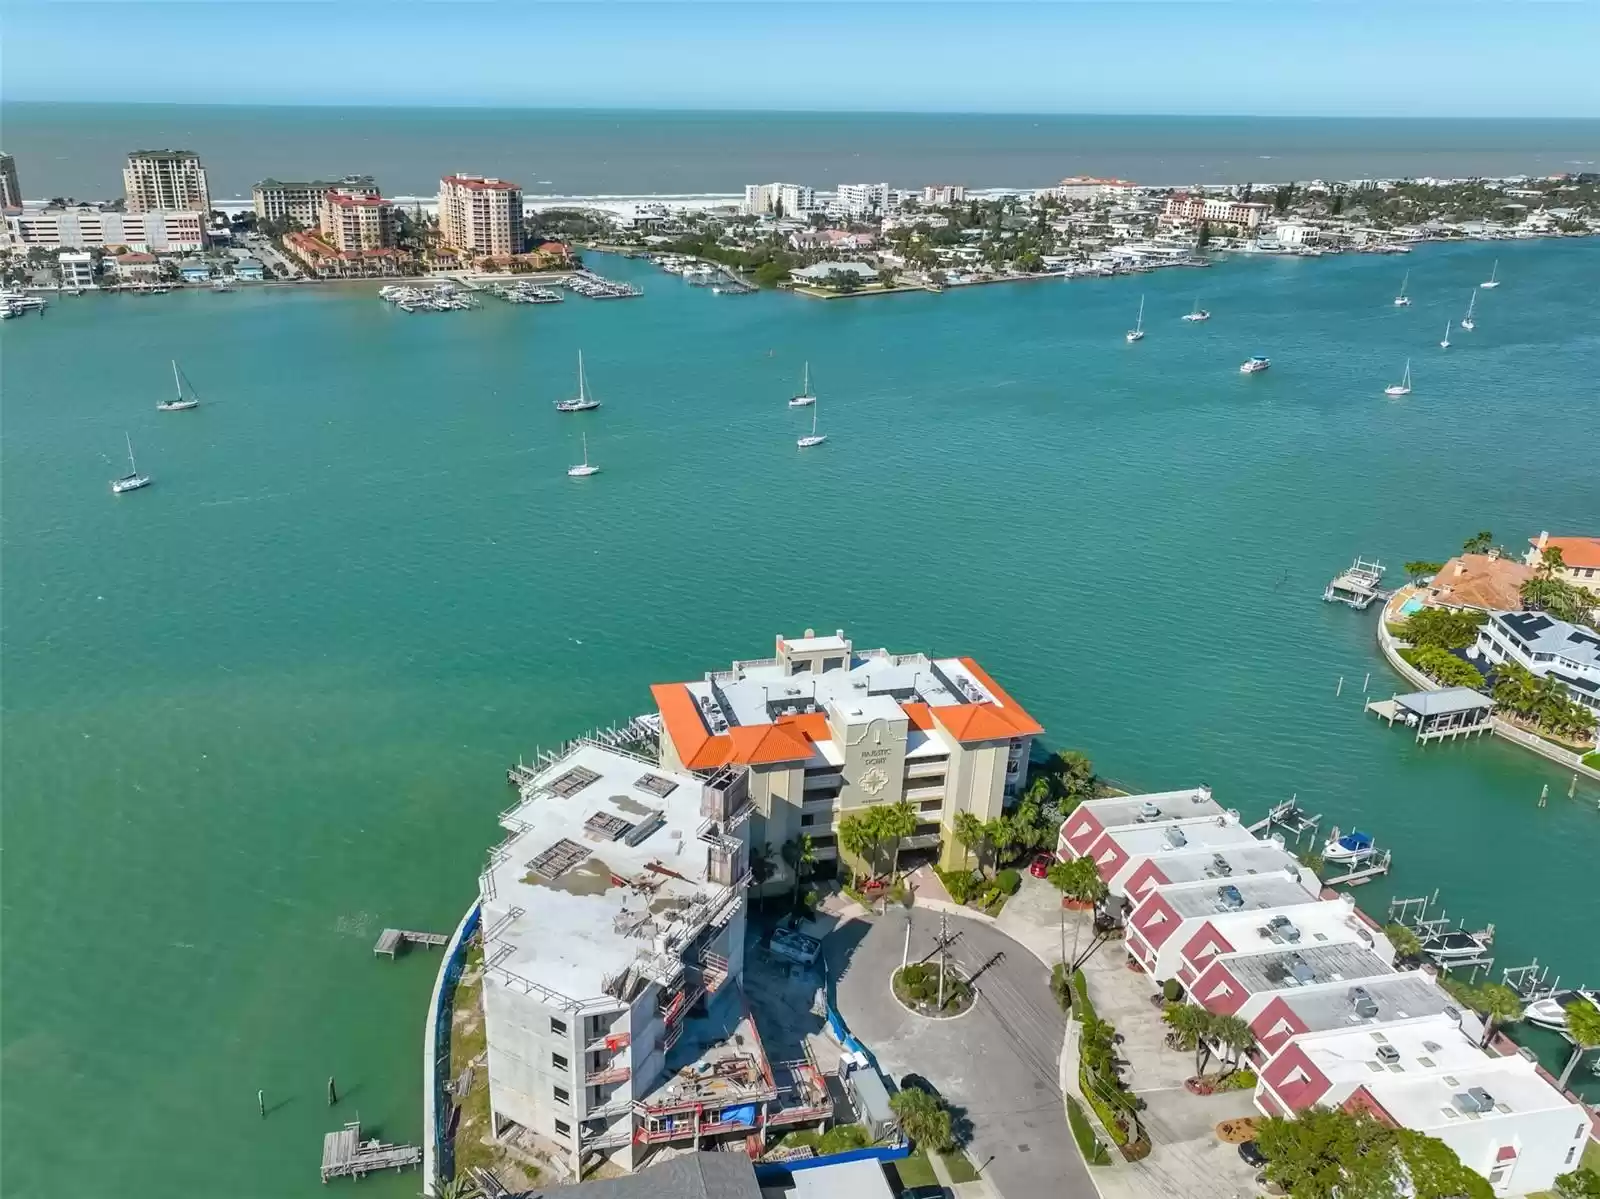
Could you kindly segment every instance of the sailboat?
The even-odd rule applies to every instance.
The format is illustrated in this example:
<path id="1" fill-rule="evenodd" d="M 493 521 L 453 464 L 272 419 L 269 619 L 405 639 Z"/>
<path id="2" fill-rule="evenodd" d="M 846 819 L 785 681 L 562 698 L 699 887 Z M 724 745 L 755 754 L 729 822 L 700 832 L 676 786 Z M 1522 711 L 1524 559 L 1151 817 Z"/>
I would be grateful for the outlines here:
<path id="1" fill-rule="evenodd" d="M 1406 292 L 1409 279 L 1409 271 L 1403 276 L 1402 286 L 1398 295 L 1394 298 L 1393 303 L 1396 306 L 1410 306 L 1412 302 Z"/>
<path id="2" fill-rule="evenodd" d="M 802 449 L 819 445 L 827 440 L 827 436 L 817 433 L 817 410 L 813 402 L 813 419 L 812 430 L 810 434 L 797 439 L 797 446 Z"/>
<path id="3" fill-rule="evenodd" d="M 1451 343 L 1449 337 L 1449 333 L 1453 322 L 1447 321 L 1446 331 L 1445 329 L 1444 337 L 1439 344 L 1441 348 L 1449 349 Z"/>
<path id="4" fill-rule="evenodd" d="M 807 362 L 804 368 L 802 391 L 789 399 L 788 405 L 794 408 L 814 405 L 815 397 L 812 393 L 809 381 L 809 363 Z"/>
<path id="5" fill-rule="evenodd" d="M 199 400 L 191 385 L 186 395 L 184 386 L 185 380 L 175 360 L 172 363 L 176 391 L 175 398 L 158 402 L 157 407 L 159 411 L 179 411 L 188 410 L 198 407 Z"/>
<path id="6" fill-rule="evenodd" d="M 1202 322 L 1210 319 L 1210 312 L 1201 308 L 1200 309 L 1197 296 L 1195 303 L 1194 309 L 1182 318 L 1185 322 Z"/>
<path id="7" fill-rule="evenodd" d="M 1139 341 L 1144 337 L 1144 333 L 1142 329 L 1142 316 L 1144 305 L 1144 295 L 1141 299 L 1135 328 L 1128 331 L 1125 335 L 1127 342 L 1131 343 Z"/>
<path id="8" fill-rule="evenodd" d="M 581 349 L 578 354 L 578 385 L 579 389 L 577 397 L 556 402 L 555 406 L 558 412 L 577 412 L 597 409 L 601 403 L 587 394 L 586 387 L 586 380 Z"/>
<path id="9" fill-rule="evenodd" d="M 1398 384 L 1389 386 L 1385 390 L 1386 396 L 1397 397 L 1408 395 L 1412 392 L 1410 368 L 1410 361 L 1408 357 L 1406 364 L 1402 382 Z"/>
<path id="10" fill-rule="evenodd" d="M 587 452 L 586 432 L 582 436 L 583 450 L 583 462 L 568 468 L 567 473 L 568 477 L 587 477 L 598 473 L 600 468 L 589 463 Z"/>
<path id="11" fill-rule="evenodd" d="M 127 445 L 130 467 L 129 473 L 111 482 L 110 486 L 113 494 L 118 494 L 139 489 L 148 486 L 152 480 L 147 476 L 142 475 L 138 472 L 131 443 L 131 437 L 125 433 L 125 440 Z"/>
<path id="12" fill-rule="evenodd" d="M 1460 328 L 1467 331 L 1471 331 L 1475 329 L 1475 323 L 1473 316 L 1476 292 L 1474 291 L 1469 300 L 1469 307 L 1465 316 L 1460 322 Z"/>
<path id="13" fill-rule="evenodd" d="M 1499 282 L 1497 278 L 1498 262 L 1496 258 L 1493 265 L 1490 279 L 1481 283 L 1479 286 L 1483 289 L 1492 289 L 1499 286 Z"/>

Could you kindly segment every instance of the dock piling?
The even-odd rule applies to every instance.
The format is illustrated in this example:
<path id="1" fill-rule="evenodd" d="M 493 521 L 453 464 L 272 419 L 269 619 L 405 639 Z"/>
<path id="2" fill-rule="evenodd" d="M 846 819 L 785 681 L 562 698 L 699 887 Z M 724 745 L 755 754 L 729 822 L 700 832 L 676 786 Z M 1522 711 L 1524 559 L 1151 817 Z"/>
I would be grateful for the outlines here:
<path id="1" fill-rule="evenodd" d="M 264 1091 L 258 1088 L 258 1107 L 261 1118 L 265 1119 L 266 1111 L 264 1101 Z"/>
<path id="2" fill-rule="evenodd" d="M 337 1105 L 338 1097 L 334 1076 L 330 1075 L 327 1084 L 327 1097 L 329 1106 Z"/>
<path id="3" fill-rule="evenodd" d="M 1342 692 L 1343 677 L 1340 675 L 1338 681 L 1336 688 L 1336 697 L 1340 696 Z"/>

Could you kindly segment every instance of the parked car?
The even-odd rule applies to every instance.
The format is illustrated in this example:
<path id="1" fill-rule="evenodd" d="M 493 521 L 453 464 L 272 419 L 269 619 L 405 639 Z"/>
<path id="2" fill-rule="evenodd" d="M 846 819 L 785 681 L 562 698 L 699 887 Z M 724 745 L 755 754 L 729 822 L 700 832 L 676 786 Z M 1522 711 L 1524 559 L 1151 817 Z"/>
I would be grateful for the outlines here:
<path id="1" fill-rule="evenodd" d="M 1033 877 L 1042 879 L 1046 878 L 1051 865 L 1055 864 L 1055 859 L 1052 854 L 1040 853 L 1035 856 L 1030 864 L 1029 871 Z"/>
<path id="2" fill-rule="evenodd" d="M 1262 1167 L 1267 1163 L 1268 1159 L 1261 1151 L 1255 1140 L 1250 1140 L 1240 1143 L 1238 1149 L 1239 1156 L 1248 1165 L 1254 1168 Z"/>

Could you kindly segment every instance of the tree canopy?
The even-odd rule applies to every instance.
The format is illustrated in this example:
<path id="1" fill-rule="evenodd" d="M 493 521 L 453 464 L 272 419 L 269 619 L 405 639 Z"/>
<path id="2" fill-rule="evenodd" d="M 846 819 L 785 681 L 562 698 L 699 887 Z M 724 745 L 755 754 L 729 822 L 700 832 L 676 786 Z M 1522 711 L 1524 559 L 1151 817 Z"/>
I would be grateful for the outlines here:
<path id="1" fill-rule="evenodd" d="M 1399 624 L 1397 634 L 1417 648 L 1432 647 L 1449 650 L 1469 647 L 1477 641 L 1479 627 L 1487 620 L 1487 613 L 1482 611 L 1424 607 Z"/>
<path id="2" fill-rule="evenodd" d="M 909 1086 L 890 1096 L 890 1106 L 899 1121 L 902 1131 L 920 1148 L 934 1152 L 944 1152 L 954 1147 L 954 1141 L 951 1112 L 942 1099 L 919 1087 Z"/>
<path id="3" fill-rule="evenodd" d="M 1412 1191 L 1418 1199 L 1492 1199 L 1493 1191 L 1485 1178 L 1462 1164 L 1456 1152 L 1440 1140 L 1409 1129 L 1391 1127 L 1364 1113 L 1353 1114 L 1339 1109 L 1312 1108 L 1293 1120 L 1270 1118 L 1258 1125 L 1257 1142 L 1269 1160 L 1265 1171 L 1269 1180 L 1283 1187 L 1291 1199 L 1334 1199 L 1358 1195 L 1365 1199 L 1393 1199 Z"/>
<path id="4" fill-rule="evenodd" d="M 1477 688 L 1484 685 L 1484 677 L 1474 666 L 1445 649 L 1430 646 L 1414 650 L 1409 656 L 1411 663 L 1419 670 L 1444 686 Z"/>

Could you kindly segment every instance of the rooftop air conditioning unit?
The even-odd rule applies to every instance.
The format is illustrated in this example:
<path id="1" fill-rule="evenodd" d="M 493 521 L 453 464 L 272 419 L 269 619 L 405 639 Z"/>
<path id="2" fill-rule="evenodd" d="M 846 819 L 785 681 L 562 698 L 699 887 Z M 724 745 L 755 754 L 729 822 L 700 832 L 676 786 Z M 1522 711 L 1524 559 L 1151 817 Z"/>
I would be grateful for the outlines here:
<path id="1" fill-rule="evenodd" d="M 1365 1019 L 1372 1019 L 1377 1017 L 1379 1013 L 1378 1004 L 1365 987 L 1355 987 L 1350 991 L 1349 996 L 1353 1010 L 1358 1017 Z"/>
<path id="2" fill-rule="evenodd" d="M 1386 1065 L 1397 1065 L 1400 1060 L 1400 1052 L 1394 1045 L 1382 1045 L 1377 1048 L 1376 1054 L 1379 1061 Z"/>
<path id="3" fill-rule="evenodd" d="M 1227 877 L 1232 875 L 1232 867 L 1224 856 L 1220 854 L 1214 854 L 1212 861 L 1212 869 L 1218 877 Z"/>
<path id="4" fill-rule="evenodd" d="M 1291 976 L 1297 985 L 1309 985 L 1315 981 L 1315 972 L 1310 965 L 1296 954 L 1291 960 L 1289 971 Z"/>
<path id="5" fill-rule="evenodd" d="M 1299 941 L 1301 936 L 1300 930 L 1285 916 L 1280 915 L 1273 918 L 1268 922 L 1267 927 L 1270 936 L 1275 940 L 1290 943 L 1295 943 Z"/>
<path id="6" fill-rule="evenodd" d="M 1178 828 L 1167 828 L 1165 838 L 1166 843 L 1169 848 L 1181 848 L 1187 845 L 1187 839 L 1184 833 Z"/>
<path id="7" fill-rule="evenodd" d="M 1482 1087 L 1473 1087 L 1462 1093 L 1458 1093 L 1452 1096 L 1452 1104 L 1464 1114 L 1479 1115 L 1494 1110 L 1495 1102 L 1492 1095 Z"/>
<path id="8" fill-rule="evenodd" d="M 1152 820 L 1160 818 L 1162 814 L 1159 805 L 1150 801 L 1144 801 L 1139 808 L 1139 815 L 1141 819 Z"/>
<path id="9" fill-rule="evenodd" d="M 1229 911 L 1238 911 L 1244 907 L 1244 899 L 1238 888 L 1232 885 L 1225 885 L 1217 888 L 1217 902 L 1222 909 Z"/>

